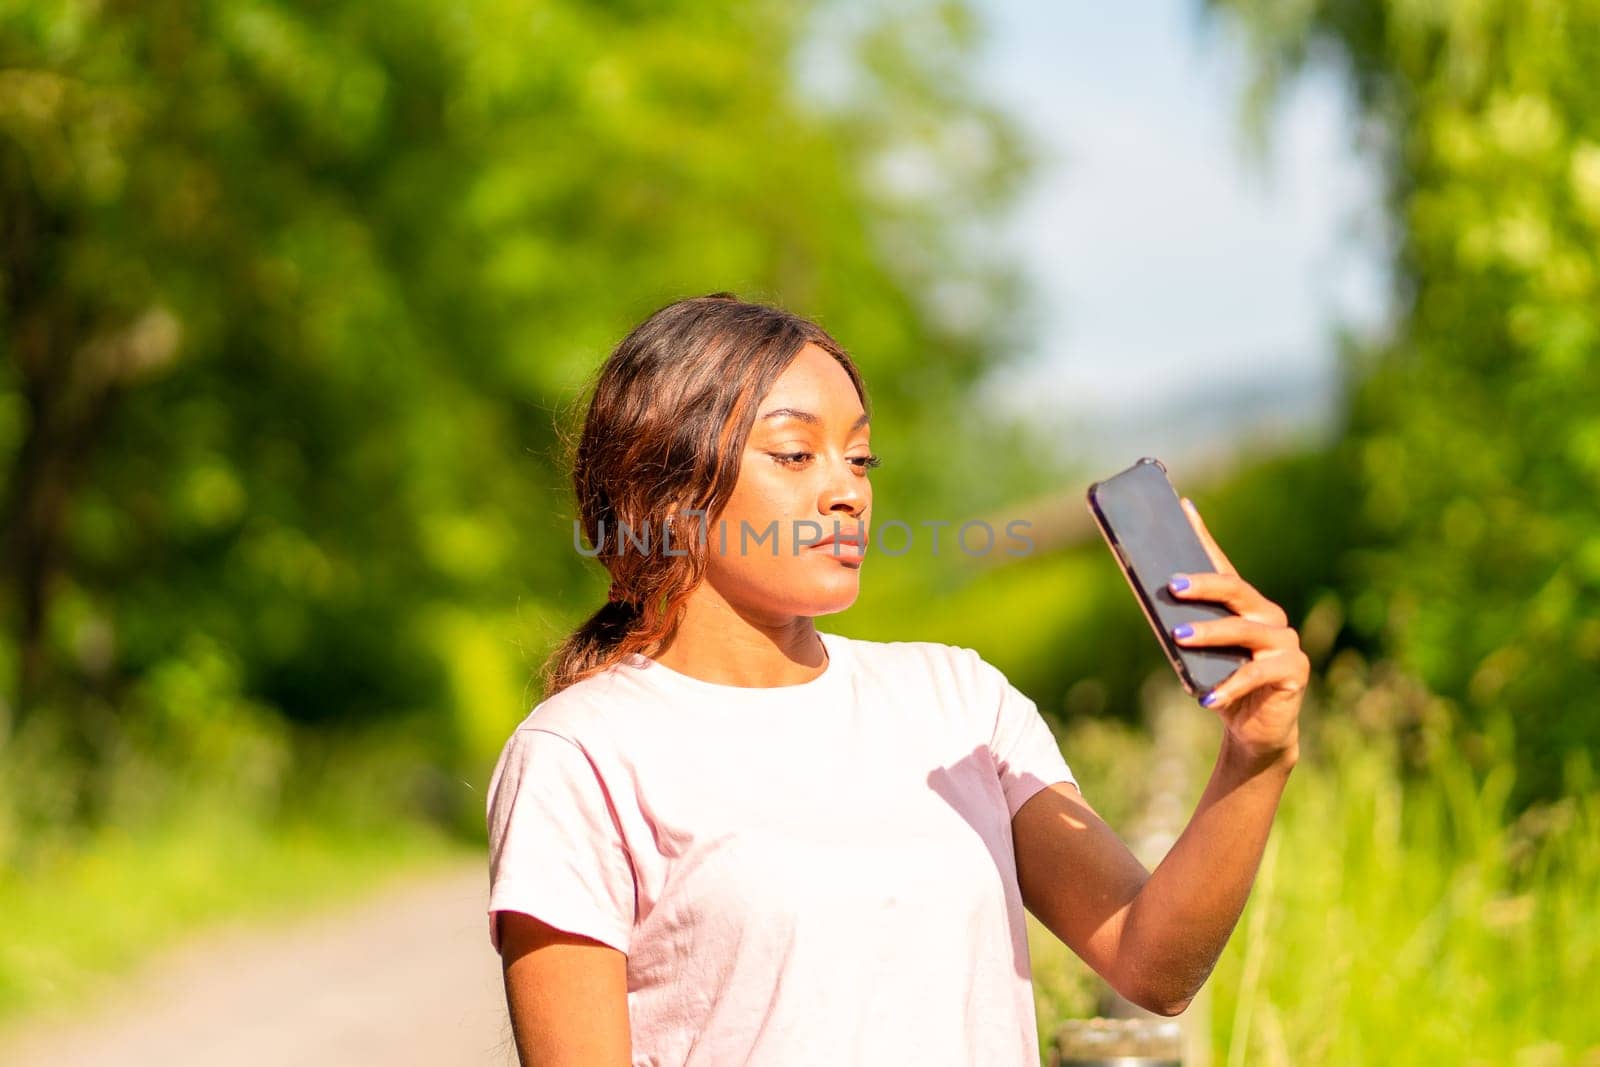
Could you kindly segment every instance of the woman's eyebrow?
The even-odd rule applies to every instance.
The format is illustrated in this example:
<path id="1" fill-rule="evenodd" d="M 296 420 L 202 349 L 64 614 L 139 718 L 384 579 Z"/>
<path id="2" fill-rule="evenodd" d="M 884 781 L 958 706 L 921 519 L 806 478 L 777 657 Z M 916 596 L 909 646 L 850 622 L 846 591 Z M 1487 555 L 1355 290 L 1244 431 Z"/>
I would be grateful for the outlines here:
<path id="1" fill-rule="evenodd" d="M 798 409 L 785 407 L 774 409 L 757 417 L 762 421 L 779 418 L 792 418 L 809 424 L 816 425 L 822 422 L 821 418 L 816 414 Z M 864 411 L 852 425 L 851 430 L 859 429 L 867 425 L 870 417 Z"/>

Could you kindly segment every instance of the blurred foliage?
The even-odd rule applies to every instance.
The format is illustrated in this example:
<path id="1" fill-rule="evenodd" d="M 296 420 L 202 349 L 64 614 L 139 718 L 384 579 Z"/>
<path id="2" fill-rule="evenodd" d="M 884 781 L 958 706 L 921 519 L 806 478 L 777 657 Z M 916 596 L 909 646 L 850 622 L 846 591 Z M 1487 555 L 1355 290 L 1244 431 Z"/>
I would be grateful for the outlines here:
<path id="1" fill-rule="evenodd" d="M 1600 865 L 1600 799 L 1589 754 L 1574 751 L 1561 769 L 1562 798 L 1513 807 L 1515 724 L 1505 715 L 1468 732 L 1449 703 L 1389 662 L 1346 649 L 1336 653 L 1310 697 L 1303 719 L 1302 759 L 1283 797 L 1252 895 L 1190 1021 L 1207 1027 L 1212 1062 L 1219 1065 L 1499 1063 L 1573 1065 L 1600 1062 L 1600 1020 L 1589 1004 L 1600 975 L 1600 928 L 1589 922 Z M 1150 738 L 1140 730 L 1103 719 L 1069 723 L 1060 740 L 1087 795 L 1125 833 L 1139 818 L 1127 801 L 1152 788 Z M 1030 944 L 1043 1049 L 1061 1022 L 1095 1014 L 1099 984 L 1092 971 L 1047 931 L 1030 920 Z M 1197 801 L 1210 772 L 1212 749 L 1186 744 L 1188 793 L 1182 811 Z"/>
<path id="2" fill-rule="evenodd" d="M 1312 761 L 1302 762 L 1283 801 L 1255 891 L 1212 980 L 1212 1028 L 1218 1063 L 1427 1065 L 1441 1063 L 1591 1064 L 1600 1060 L 1600 1018 L 1590 1008 L 1591 992 L 1600 980 L 1600 932 L 1589 919 L 1600 869 L 1600 802 L 1588 753 L 1571 752 L 1558 777 L 1561 798 L 1516 809 L 1512 801 L 1517 724 L 1503 710 L 1467 737 L 1451 707 L 1391 664 L 1372 664 L 1348 650 L 1327 671 L 1326 702 L 1313 712 Z M 1461 747 L 1484 746 L 1476 756 L 1495 770 L 1479 775 Z"/>
<path id="3" fill-rule="evenodd" d="M 868 639 L 941 641 L 976 648 L 1022 689 L 1059 728 L 1093 717 L 1136 723 L 1142 710 L 1142 688 L 1149 676 L 1170 677 L 1170 668 L 1111 554 L 1090 524 L 1083 492 L 1092 477 L 1081 474 L 1068 480 L 1050 509 L 1081 515 L 1079 531 L 1012 560 L 1001 552 L 975 559 L 946 546 L 935 558 L 924 534 L 919 553 L 874 559 L 858 606 L 839 619 L 837 630 Z M 1348 500 L 1353 488 L 1343 453 L 1334 447 L 1301 448 L 1274 455 L 1263 445 L 1245 454 L 1214 483 L 1194 485 L 1180 479 L 1177 489 L 1193 498 L 1212 533 L 1249 580 L 1286 609 L 1315 665 L 1324 664 L 1336 648 L 1358 643 L 1344 625 L 1342 589 L 1355 570 L 1345 551 L 1357 533 L 1348 513 L 1328 502 Z"/>
<path id="4" fill-rule="evenodd" d="M 1506 715 L 1517 723 L 1518 803 L 1557 791 L 1566 752 L 1600 746 L 1600 725 L 1587 700 L 1600 683 L 1600 302 L 1596 252 L 1600 220 L 1600 6 L 1591 0 L 1492 0 L 1469 4 L 1419 4 L 1406 0 L 1320 0 L 1292 6 L 1247 0 L 1212 0 L 1248 30 L 1257 56 L 1256 115 L 1264 117 L 1284 80 L 1308 62 L 1333 62 L 1346 71 L 1362 108 L 1366 138 L 1386 165 L 1401 313 L 1392 342 L 1373 352 L 1352 352 L 1354 394 L 1343 456 L 1353 479 L 1351 539 L 1342 587 L 1350 625 L 1358 640 L 1377 643 L 1479 728 Z"/>
<path id="5" fill-rule="evenodd" d="M 399 874 L 461 864 L 466 858 L 458 840 L 445 837 L 419 821 L 372 816 L 353 822 L 346 797 L 328 796 L 301 817 L 263 822 L 253 808 L 235 808 L 225 794 L 209 805 L 188 804 L 180 813 L 150 824 L 102 826 L 68 842 L 59 839 L 30 857 L 25 866 L 8 863 L 0 876 L 0 1025 L 30 1013 L 73 1018 L 88 997 L 103 996 L 151 953 L 223 919 L 281 923 L 315 909 L 369 895 Z"/>
<path id="6" fill-rule="evenodd" d="M 529 679 L 550 644 L 604 595 L 599 570 L 573 552 L 563 458 L 591 374 L 630 325 L 669 300 L 726 288 L 815 316 L 857 355 L 870 381 L 884 464 L 879 493 L 926 510 L 1004 501 L 1048 474 L 993 458 L 1022 439 L 967 407 L 967 386 L 1025 331 L 1013 271 L 978 254 L 971 234 L 1006 205 L 1028 163 L 1017 134 L 974 90 L 966 68 L 978 26 L 958 2 L 900 2 L 873 7 L 697 0 L 673 5 L 406 1 L 357 7 L 273 1 L 110 3 L 9 3 L 0 15 L 0 450 L 5 523 L 0 733 L 62 772 L 60 786 L 19 797 L 21 826 L 102 820 L 127 803 L 158 804 L 163 774 L 152 769 L 130 793 L 122 763 L 229 781 L 270 807 L 326 737 L 420 737 L 427 760 L 481 783 L 505 735 L 532 703 Z M 459 785 L 442 809 L 478 826 L 482 797 Z"/>

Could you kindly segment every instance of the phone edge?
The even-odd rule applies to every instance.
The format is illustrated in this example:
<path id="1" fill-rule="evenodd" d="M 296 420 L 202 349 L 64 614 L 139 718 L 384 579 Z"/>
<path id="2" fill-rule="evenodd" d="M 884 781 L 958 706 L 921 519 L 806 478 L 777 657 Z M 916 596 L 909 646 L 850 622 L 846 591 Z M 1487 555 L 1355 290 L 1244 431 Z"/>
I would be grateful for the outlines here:
<path id="1" fill-rule="evenodd" d="M 1132 576 L 1094 496 L 1095 491 L 1103 485 L 1104 480 L 1090 484 L 1086 497 L 1091 517 L 1125 581 L 1130 588 L 1150 628 L 1158 638 L 1158 642 L 1184 689 L 1190 696 L 1199 698 L 1201 688 L 1194 680 L 1174 641 L 1154 612 L 1143 587 Z M 1147 457 L 1159 466 L 1159 460 Z"/>

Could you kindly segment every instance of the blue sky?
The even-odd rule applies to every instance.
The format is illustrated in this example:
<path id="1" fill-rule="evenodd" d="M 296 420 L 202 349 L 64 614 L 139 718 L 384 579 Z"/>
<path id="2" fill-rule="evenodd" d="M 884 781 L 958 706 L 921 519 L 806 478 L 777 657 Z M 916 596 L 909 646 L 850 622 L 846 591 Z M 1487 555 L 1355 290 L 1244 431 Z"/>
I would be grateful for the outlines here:
<path id="1" fill-rule="evenodd" d="M 1143 454 L 1161 455 L 1176 471 L 1255 433 L 1320 433 L 1334 416 L 1337 364 L 1331 337 L 1336 322 L 1372 332 L 1385 321 L 1387 284 L 1376 169 L 1351 148 L 1351 110 L 1342 83 L 1329 71 L 1315 71 L 1296 84 L 1277 113 L 1264 158 L 1248 154 L 1238 117 L 1246 56 L 1234 36 L 1188 1 L 1132 0 L 1114 4 L 1048 3 L 1043 0 L 976 0 L 989 31 L 980 80 L 1022 124 L 1046 158 L 1001 241 L 1025 262 L 1035 291 L 1039 341 L 1017 367 L 989 383 L 992 400 L 1059 430 L 1064 450 L 1087 467 L 1117 467 Z"/>

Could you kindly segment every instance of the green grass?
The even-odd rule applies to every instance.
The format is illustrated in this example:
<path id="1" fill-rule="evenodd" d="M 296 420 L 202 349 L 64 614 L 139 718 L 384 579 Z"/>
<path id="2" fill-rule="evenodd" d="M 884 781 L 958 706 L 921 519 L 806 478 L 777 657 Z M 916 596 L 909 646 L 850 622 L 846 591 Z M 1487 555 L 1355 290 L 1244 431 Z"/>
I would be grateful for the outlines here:
<path id="1" fill-rule="evenodd" d="M 448 829 L 477 793 L 433 768 L 419 756 L 419 741 L 394 733 L 295 745 L 271 721 L 227 715 L 223 707 L 175 744 L 125 743 L 93 773 L 76 770 L 53 737 L 39 730 L 8 748 L 0 759 L 0 1027 L 26 1016 L 66 1013 L 107 988 L 150 955 L 226 920 L 283 921 L 371 891 L 388 879 L 458 860 L 473 846 Z M 73 817 L 92 801 L 95 818 Z"/>
<path id="2" fill-rule="evenodd" d="M 1308 707 L 1305 753 L 1288 786 L 1251 900 L 1208 986 L 1211 1060 L 1217 1067 L 1294 1065 L 1600 1065 L 1600 1014 L 1592 1007 L 1600 981 L 1600 796 L 1584 758 L 1571 761 L 1563 800 L 1513 814 L 1506 805 L 1513 786 L 1508 727 L 1491 737 L 1453 736 L 1448 708 L 1392 678 L 1368 679 L 1364 666 L 1330 675 L 1327 703 Z M 1041 1038 L 1047 1042 L 1059 1021 L 1092 1012 L 1093 985 L 1082 964 L 1040 927 L 1032 937 Z M 1083 746 L 1070 731 L 1062 745 L 1089 790 L 1131 781 L 1126 748 Z M 1195 754 L 1208 767 L 1212 751 Z"/>
<path id="3" fill-rule="evenodd" d="M 1593 1008 L 1600 968 L 1600 794 L 1580 787 L 1558 802 L 1511 817 L 1504 804 L 1512 783 L 1506 763 L 1477 773 L 1455 752 L 1440 753 L 1407 782 L 1394 739 L 1341 722 L 1324 732 L 1320 758 L 1296 770 L 1251 902 L 1213 979 L 1213 1038 L 1219 1064 L 1515 1064 L 1529 1066 L 1600 1063 L 1600 1015 Z"/>
<path id="4" fill-rule="evenodd" d="M 104 988 L 148 955 L 225 919 L 286 919 L 371 890 L 389 878 L 460 857 L 462 848 L 418 824 L 401 824 L 383 832 L 310 824 L 264 827 L 230 814 L 227 808 L 210 806 L 137 834 L 112 829 L 34 857 L 25 870 L 0 872 L 0 1025 L 26 1014 L 61 1012 Z"/>

